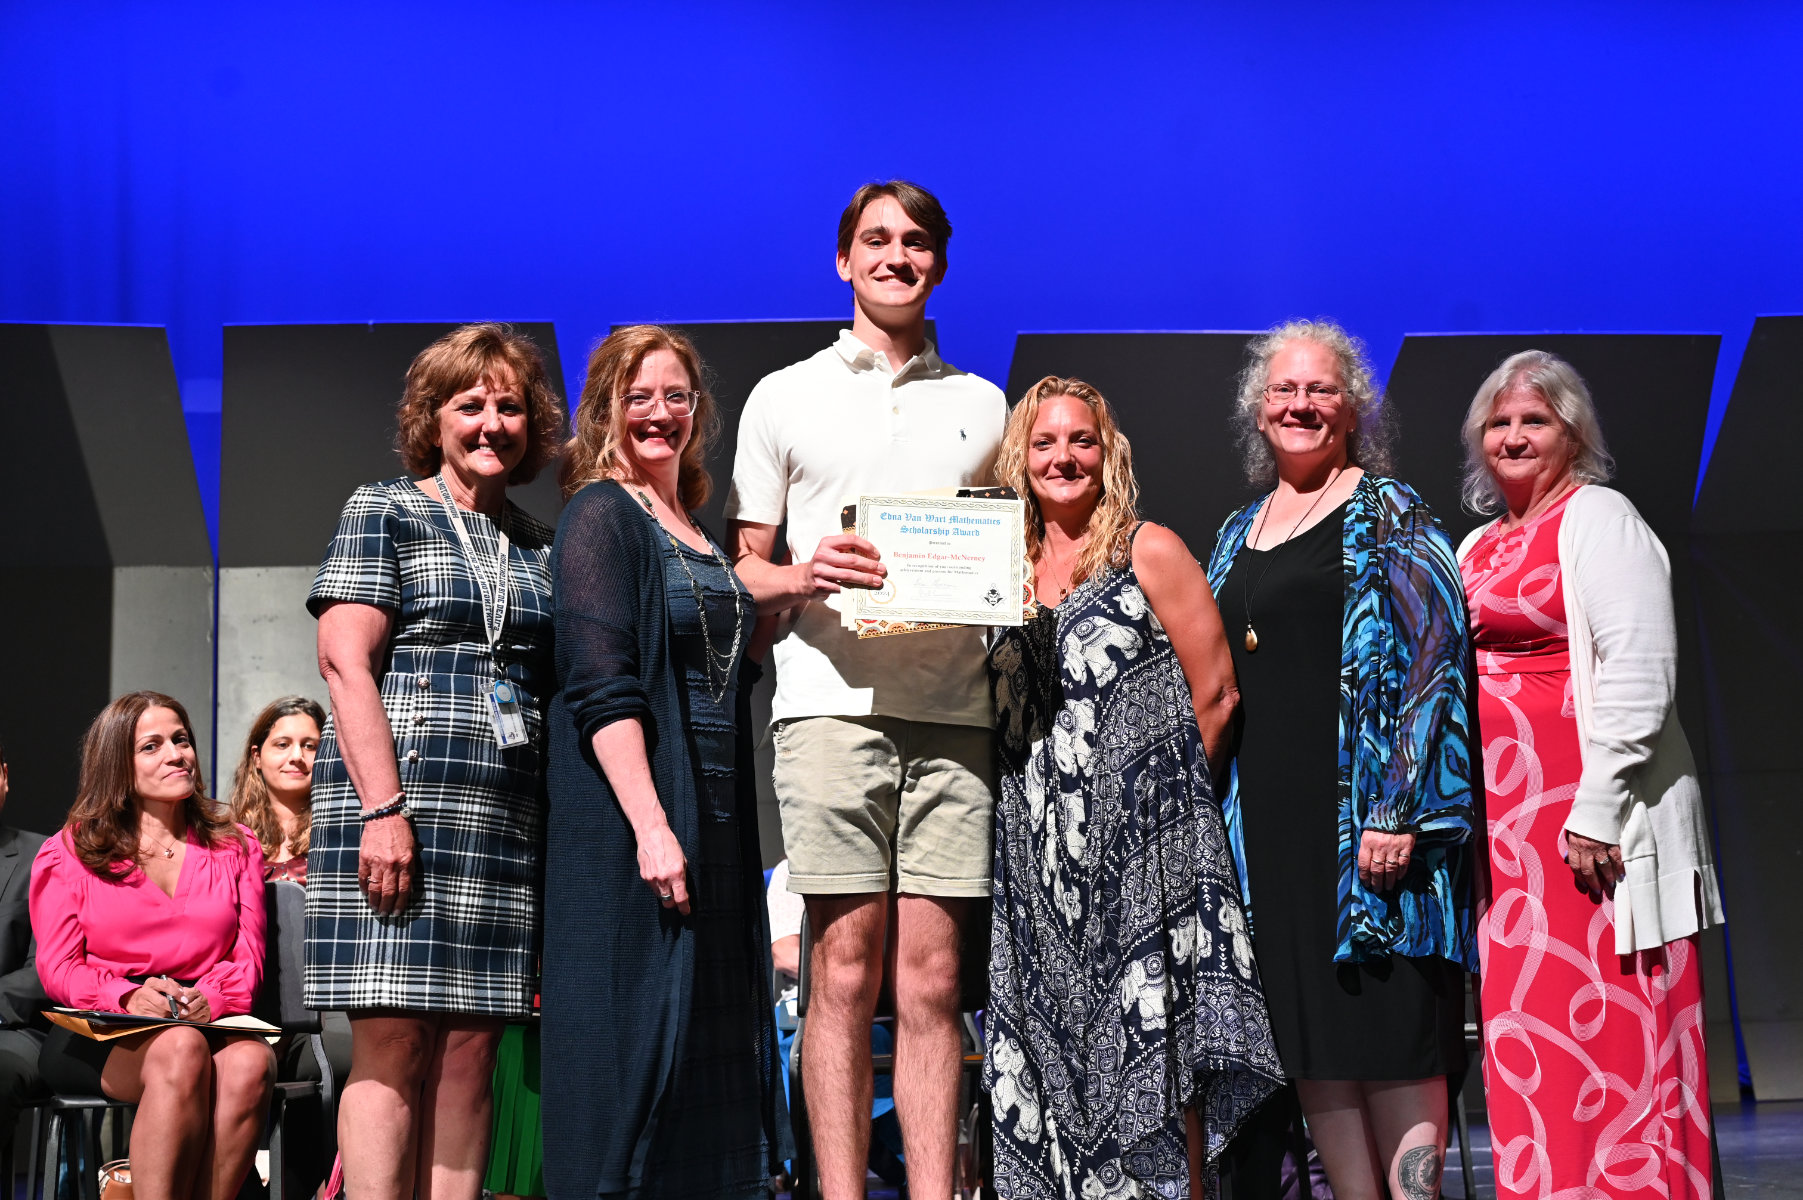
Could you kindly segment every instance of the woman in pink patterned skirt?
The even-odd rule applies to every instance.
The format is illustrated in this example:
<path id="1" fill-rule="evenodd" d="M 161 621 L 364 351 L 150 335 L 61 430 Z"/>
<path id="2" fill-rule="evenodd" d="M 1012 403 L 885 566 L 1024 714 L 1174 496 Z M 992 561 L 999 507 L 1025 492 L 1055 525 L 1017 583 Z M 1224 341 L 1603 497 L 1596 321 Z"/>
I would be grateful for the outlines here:
<path id="1" fill-rule="evenodd" d="M 1711 1195 L 1710 1125 L 1697 931 L 1723 919 L 1694 764 L 1674 710 L 1676 640 L 1667 557 L 1659 541 L 1624 496 L 1603 486 L 1611 466 L 1586 386 L 1570 365 L 1542 351 L 1511 356 L 1480 387 L 1466 418 L 1466 504 L 1501 516 L 1466 539 L 1459 552 L 1477 655 L 1478 705 L 1490 840 L 1489 908 L 1480 925 L 1484 1062 L 1498 1197 L 1705 1200 Z"/>

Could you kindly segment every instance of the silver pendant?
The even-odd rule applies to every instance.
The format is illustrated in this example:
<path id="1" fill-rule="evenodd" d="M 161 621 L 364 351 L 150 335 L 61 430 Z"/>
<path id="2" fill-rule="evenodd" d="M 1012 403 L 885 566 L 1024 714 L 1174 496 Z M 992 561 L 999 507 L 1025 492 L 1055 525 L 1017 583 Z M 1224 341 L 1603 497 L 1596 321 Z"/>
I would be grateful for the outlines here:
<path id="1" fill-rule="evenodd" d="M 1258 636 L 1250 623 L 1246 627 L 1244 638 L 1244 643 L 1245 647 L 1248 652 L 1254 652 L 1258 649 L 1259 641 Z"/>

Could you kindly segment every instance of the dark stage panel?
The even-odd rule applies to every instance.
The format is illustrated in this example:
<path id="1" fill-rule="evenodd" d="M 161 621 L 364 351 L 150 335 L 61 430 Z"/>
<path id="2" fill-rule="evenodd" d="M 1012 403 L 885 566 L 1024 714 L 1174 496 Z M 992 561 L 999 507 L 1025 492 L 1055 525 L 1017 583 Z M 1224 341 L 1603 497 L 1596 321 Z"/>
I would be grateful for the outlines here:
<path id="1" fill-rule="evenodd" d="M 1797 487 L 1797 472 L 1778 449 L 1803 405 L 1803 378 L 1796 369 L 1803 352 L 1803 315 L 1758 317 L 1741 364 L 1695 510 L 1691 549 L 1709 691 L 1707 731 L 1722 881 L 1735 963 L 1736 1000 L 1755 1094 L 1760 1100 L 1803 1098 L 1803 962 L 1798 952 L 1794 882 L 1803 871 L 1798 829 L 1803 767 L 1796 752 L 1803 723 L 1803 636 L 1797 623 L 1803 595 L 1803 495 Z"/>
<path id="2" fill-rule="evenodd" d="M 0 410 L 17 418 L 29 414 L 35 432 L 29 452 L 15 457 L 0 487 L 15 520 L 0 547 L 0 627 L 7 630 L 0 701 L 0 733 L 7 745 L 11 782 L 7 823 L 44 832 L 59 827 L 76 788 L 81 734 L 100 708 L 119 692 L 147 687 L 174 695 L 191 711 L 205 769 L 212 739 L 212 555 L 165 333 L 159 326 L 0 325 Z"/>
<path id="3" fill-rule="evenodd" d="M 394 449 L 395 415 L 409 364 L 420 351 L 460 322 L 377 324 L 227 326 L 224 331 L 219 556 L 221 567 L 266 567 L 320 562 L 346 497 L 360 484 L 405 474 Z M 548 468 L 532 485 L 509 492 L 516 503 L 548 522 L 559 512 L 553 470 Z M 534 340 L 544 354 L 551 386 L 562 397 L 564 384 L 553 326 L 548 322 L 518 322 L 514 327 Z"/>
<path id="4" fill-rule="evenodd" d="M 1257 494 L 1245 481 L 1241 457 L 1233 444 L 1230 423 L 1238 376 L 1252 332 L 1096 332 L 1018 334 L 1006 390 L 1011 405 L 1047 374 L 1079 378 L 1099 389 L 1112 405 L 1132 447 L 1143 516 L 1176 530 L 1194 555 L 1206 562 L 1223 519 Z"/>

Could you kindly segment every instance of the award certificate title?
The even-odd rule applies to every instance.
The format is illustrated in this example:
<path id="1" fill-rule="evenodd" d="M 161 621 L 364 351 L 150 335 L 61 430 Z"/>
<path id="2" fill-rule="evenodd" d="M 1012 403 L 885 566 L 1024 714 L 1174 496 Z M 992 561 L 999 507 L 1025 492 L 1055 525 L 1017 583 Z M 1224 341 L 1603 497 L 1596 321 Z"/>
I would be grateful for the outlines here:
<path id="1" fill-rule="evenodd" d="M 1024 515 L 1022 501 L 899 495 L 864 495 L 858 499 L 855 533 L 875 545 L 888 572 L 882 589 L 847 589 L 857 619 L 1016 627 L 1022 623 L 1024 580 Z"/>

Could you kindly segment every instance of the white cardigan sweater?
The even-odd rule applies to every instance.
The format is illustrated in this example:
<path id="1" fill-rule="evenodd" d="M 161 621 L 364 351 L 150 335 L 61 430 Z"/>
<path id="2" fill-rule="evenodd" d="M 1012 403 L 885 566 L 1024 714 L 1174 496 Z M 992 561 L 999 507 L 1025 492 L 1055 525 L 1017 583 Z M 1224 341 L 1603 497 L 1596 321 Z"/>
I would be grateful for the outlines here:
<path id="1" fill-rule="evenodd" d="M 1587 485 L 1572 493 L 1562 518 L 1558 546 L 1582 773 L 1565 831 L 1620 846 L 1626 871 L 1613 896 L 1617 954 L 1653 948 L 1725 921 L 1695 764 L 1675 711 L 1677 643 L 1668 554 L 1625 495 L 1604 486 Z M 1458 548 L 1461 563 L 1494 521 L 1472 532 Z"/>

